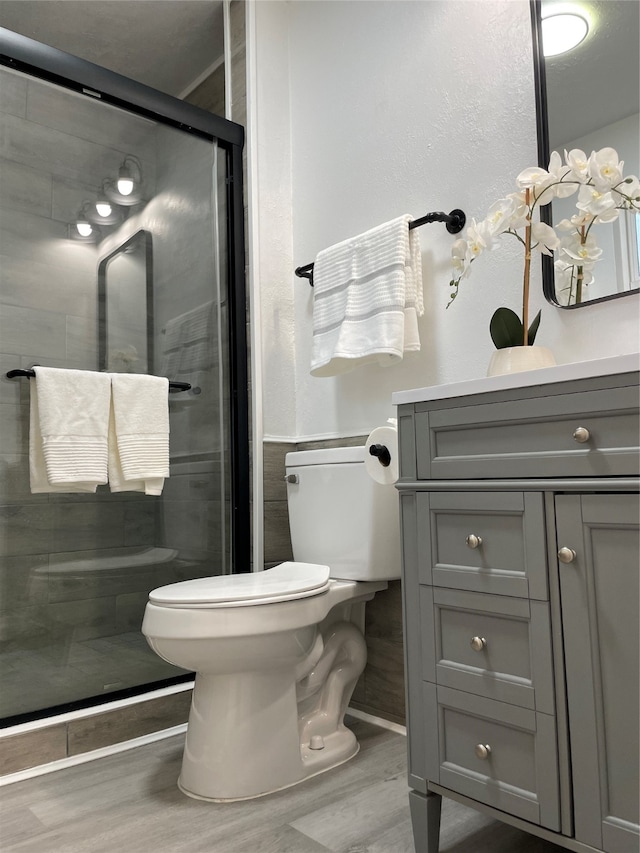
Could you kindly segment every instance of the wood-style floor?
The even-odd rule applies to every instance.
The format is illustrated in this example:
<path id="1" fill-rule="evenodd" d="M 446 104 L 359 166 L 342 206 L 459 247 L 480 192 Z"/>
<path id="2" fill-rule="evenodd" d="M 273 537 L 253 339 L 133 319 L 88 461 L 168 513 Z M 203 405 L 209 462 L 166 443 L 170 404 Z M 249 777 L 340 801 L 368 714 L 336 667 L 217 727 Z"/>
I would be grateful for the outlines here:
<path id="1" fill-rule="evenodd" d="M 414 851 L 408 808 L 406 773 L 406 740 L 403 736 L 350 717 L 348 721 L 362 744 L 359 754 L 346 764 L 285 791 L 243 803 L 211 804 L 188 798 L 176 788 L 184 737 L 174 737 L 125 752 L 0 788 L 0 850 L 4 853 L 410 853 Z M 444 800 L 440 853 L 562 853 L 561 848 L 489 819 L 450 800 Z"/>

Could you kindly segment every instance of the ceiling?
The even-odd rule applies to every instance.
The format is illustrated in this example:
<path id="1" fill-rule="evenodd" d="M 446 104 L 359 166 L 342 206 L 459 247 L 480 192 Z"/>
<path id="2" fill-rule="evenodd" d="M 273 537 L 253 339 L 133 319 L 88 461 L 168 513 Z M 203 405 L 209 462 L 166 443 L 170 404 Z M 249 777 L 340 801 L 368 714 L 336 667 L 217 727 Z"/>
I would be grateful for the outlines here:
<path id="1" fill-rule="evenodd" d="M 0 25 L 93 62 L 172 95 L 181 97 L 224 54 L 222 0 L 0 0 Z M 575 4 L 585 9 L 592 22 L 590 34 L 578 48 L 564 55 L 546 60 L 547 91 L 551 148 L 560 146 L 593 130 L 638 112 L 640 96 L 638 47 L 640 35 L 640 4 L 634 0 L 581 0 Z M 543 15 L 552 7 L 570 5 L 564 0 L 543 0 Z"/>
<path id="2" fill-rule="evenodd" d="M 90 61 L 168 94 L 179 96 L 188 91 L 201 76 L 224 55 L 222 0 L 0 0 L 0 26 Z"/>
<path id="3" fill-rule="evenodd" d="M 550 143 L 552 149 L 560 147 L 592 131 L 637 113 L 640 108 L 639 44 L 640 40 L 640 4 L 634 0 L 584 0 L 574 3 L 561 2 L 561 0 L 543 0 L 542 9 L 543 17 L 555 7 L 578 6 L 585 11 L 591 22 L 590 32 L 582 44 L 567 53 L 546 59 L 546 71 Z"/>

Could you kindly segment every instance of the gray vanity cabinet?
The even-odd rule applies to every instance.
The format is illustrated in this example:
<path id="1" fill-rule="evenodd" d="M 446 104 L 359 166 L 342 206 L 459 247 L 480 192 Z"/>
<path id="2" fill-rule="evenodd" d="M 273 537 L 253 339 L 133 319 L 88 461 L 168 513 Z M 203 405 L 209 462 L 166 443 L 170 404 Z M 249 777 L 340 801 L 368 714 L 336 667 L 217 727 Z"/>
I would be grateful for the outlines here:
<path id="1" fill-rule="evenodd" d="M 637 853 L 640 849 L 638 740 L 639 652 L 639 466 L 638 373 L 625 373 L 511 389 L 436 396 L 398 405 L 403 572 L 410 798 L 416 853 L 438 853 L 440 797 L 448 796 L 579 853 Z"/>
<path id="2" fill-rule="evenodd" d="M 637 495 L 559 495 L 555 498 L 558 542 L 570 561 L 559 566 L 569 725 L 571 734 L 575 837 L 598 849 L 620 853 L 639 849 L 637 831 L 638 817 L 639 741 L 640 721 L 638 711 L 640 656 L 638 605 L 640 597 L 638 553 L 639 549 L 638 523 L 640 507 Z"/>

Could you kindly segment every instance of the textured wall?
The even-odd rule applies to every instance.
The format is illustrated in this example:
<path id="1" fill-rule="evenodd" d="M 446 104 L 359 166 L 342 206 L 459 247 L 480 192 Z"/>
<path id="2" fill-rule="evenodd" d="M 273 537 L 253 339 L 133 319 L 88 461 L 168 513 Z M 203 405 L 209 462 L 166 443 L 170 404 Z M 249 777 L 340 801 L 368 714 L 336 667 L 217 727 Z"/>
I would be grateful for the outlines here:
<path id="1" fill-rule="evenodd" d="M 321 2 L 284 3 L 267 1 L 256 4 L 258 145 L 261 168 L 256 192 L 261 246 L 277 242 L 278 257 L 261 251 L 258 279 L 261 283 L 265 398 L 264 421 L 266 436 L 302 438 L 365 433 L 389 416 L 392 391 L 483 376 L 493 350 L 487 327 L 494 309 L 503 303 L 518 308 L 523 259 L 515 241 L 479 260 L 453 308 L 446 311 L 452 238 L 440 224 L 420 228 L 427 314 L 419 321 L 423 352 L 390 369 L 362 368 L 342 378 L 316 379 L 308 374 L 311 333 L 311 292 L 307 284 L 291 275 L 296 265 L 312 261 L 320 249 L 405 212 L 418 216 L 432 210 L 464 209 L 469 217 L 482 218 L 491 202 L 513 190 L 515 175 L 537 160 L 530 20 L 528 0 L 488 0 Z M 538 342 L 554 349 L 562 362 L 637 350 L 639 317 L 636 302 L 622 301 L 565 313 L 543 302 L 537 264 L 532 309 L 544 309 Z M 276 198 L 272 185 L 273 175 L 284 175 Z M 283 228 L 293 233 L 290 250 Z M 277 216 L 268 214 L 277 197 Z M 288 410 L 293 396 L 296 411 Z"/>

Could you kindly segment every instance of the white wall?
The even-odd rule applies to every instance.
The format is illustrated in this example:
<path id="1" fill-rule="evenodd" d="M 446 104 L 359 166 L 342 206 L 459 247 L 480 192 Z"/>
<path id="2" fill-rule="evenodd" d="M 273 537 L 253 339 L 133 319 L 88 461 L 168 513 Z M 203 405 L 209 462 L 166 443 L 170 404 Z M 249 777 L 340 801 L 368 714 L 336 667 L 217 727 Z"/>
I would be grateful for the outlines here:
<path id="1" fill-rule="evenodd" d="M 258 165 L 252 189 L 260 252 L 254 263 L 254 285 L 259 287 L 263 315 L 252 319 L 262 325 L 263 417 L 265 436 L 305 438 L 366 433 L 393 413 L 390 400 L 393 391 L 483 376 L 493 349 L 488 330 L 491 314 L 503 303 L 519 311 L 523 260 L 515 241 L 478 260 L 455 305 L 446 311 L 452 237 L 440 223 L 421 227 L 426 312 L 420 323 L 422 352 L 389 369 L 365 367 L 338 378 L 314 378 L 309 375 L 312 291 L 306 282 L 293 276 L 295 266 L 312 261 L 319 250 L 400 214 L 459 208 L 480 219 L 492 202 L 515 188 L 515 175 L 537 161 L 533 73 L 528 0 L 292 0 L 260 0 L 252 7 L 256 27 L 248 45 L 255 55 L 255 74 L 249 83 L 256 121 L 253 155 Z M 544 311 L 537 343 L 552 347 L 560 363 L 637 350 L 638 333 L 637 298 L 564 312 L 545 303 L 537 275 L 531 309 Z"/>

